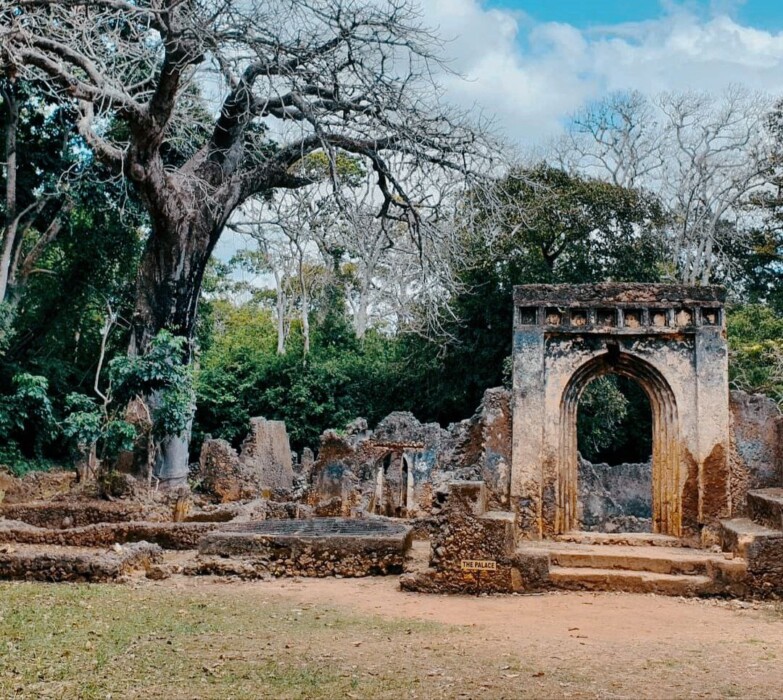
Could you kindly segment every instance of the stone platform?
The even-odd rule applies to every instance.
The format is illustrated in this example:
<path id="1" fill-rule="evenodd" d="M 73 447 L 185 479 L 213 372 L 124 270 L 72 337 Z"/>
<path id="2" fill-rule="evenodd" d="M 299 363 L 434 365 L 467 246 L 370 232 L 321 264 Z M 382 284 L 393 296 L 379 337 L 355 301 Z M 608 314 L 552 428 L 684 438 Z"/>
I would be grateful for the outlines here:
<path id="1" fill-rule="evenodd" d="M 137 570 L 147 570 L 162 559 L 162 549 L 156 545 L 144 542 L 118 546 L 109 550 L 51 545 L 7 544 L 0 546 L 0 579 L 54 582 L 114 582 Z"/>
<path id="2" fill-rule="evenodd" d="M 516 550 L 519 563 L 543 556 L 547 559 L 548 573 L 538 581 L 538 587 L 566 590 L 599 590 L 652 593 L 687 596 L 700 595 L 728 595 L 741 596 L 746 594 L 747 561 L 730 553 L 717 553 L 681 546 L 610 544 L 582 544 L 573 542 L 542 541 L 526 543 Z"/>
<path id="3" fill-rule="evenodd" d="M 292 576 L 362 576 L 401 573 L 412 539 L 412 528 L 405 523 L 379 518 L 357 519 L 335 518 L 319 518 L 310 520 L 271 520 L 249 523 L 228 524 L 202 538 L 199 544 L 199 563 L 191 569 L 193 573 L 230 573 L 235 560 L 238 574 L 247 576 L 249 571 L 256 570 L 259 575 Z"/>

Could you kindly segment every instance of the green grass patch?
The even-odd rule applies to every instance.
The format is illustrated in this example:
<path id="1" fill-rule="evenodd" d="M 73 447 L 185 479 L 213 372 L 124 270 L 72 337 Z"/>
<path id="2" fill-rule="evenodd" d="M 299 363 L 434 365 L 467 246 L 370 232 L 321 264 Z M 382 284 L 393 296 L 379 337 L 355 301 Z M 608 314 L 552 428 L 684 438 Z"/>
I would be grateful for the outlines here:
<path id="1" fill-rule="evenodd" d="M 158 587 L 137 589 L 113 585 L 53 585 L 47 584 L 0 584 L 0 697 L 114 698 L 153 697 L 181 698 L 322 698 L 406 696 L 414 683 L 405 671 L 405 658 L 437 633 L 438 625 L 349 615 L 329 608 L 297 608 L 289 604 L 246 597 L 217 596 L 191 589 L 184 591 Z"/>

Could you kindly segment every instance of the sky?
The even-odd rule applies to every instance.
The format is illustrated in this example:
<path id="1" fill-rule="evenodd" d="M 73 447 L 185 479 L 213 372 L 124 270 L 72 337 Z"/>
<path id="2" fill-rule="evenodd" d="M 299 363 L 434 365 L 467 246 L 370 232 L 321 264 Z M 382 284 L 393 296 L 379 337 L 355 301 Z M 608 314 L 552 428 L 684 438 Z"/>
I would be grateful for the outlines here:
<path id="1" fill-rule="evenodd" d="M 425 20 L 445 41 L 443 51 L 457 75 L 444 78 L 447 99 L 463 107 L 474 107 L 493 117 L 500 130 L 521 146 L 535 146 L 557 133 L 569 116 L 581 106 L 612 91 L 634 88 L 647 94 L 692 89 L 719 92 L 732 84 L 742 84 L 750 89 L 783 95 L 783 0 L 544 0 L 421 0 Z"/>

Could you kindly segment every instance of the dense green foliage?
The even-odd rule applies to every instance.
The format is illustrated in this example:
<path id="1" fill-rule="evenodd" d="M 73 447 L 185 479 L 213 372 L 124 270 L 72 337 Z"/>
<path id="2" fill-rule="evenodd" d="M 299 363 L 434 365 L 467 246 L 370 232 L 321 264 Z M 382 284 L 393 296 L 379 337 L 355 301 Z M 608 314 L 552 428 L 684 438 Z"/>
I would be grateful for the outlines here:
<path id="1" fill-rule="evenodd" d="M 730 350 L 730 383 L 736 388 L 752 393 L 767 394 L 783 407 L 783 316 L 776 314 L 772 308 L 760 305 L 748 305 L 733 309 L 728 316 L 727 327 Z"/>
<path id="2" fill-rule="evenodd" d="M 129 192 L 107 176 L 74 133 L 71 113 L 42 107 L 40 98 L 30 94 L 19 135 L 25 154 L 19 175 L 30 193 L 55 188 L 47 172 L 77 172 L 67 189 L 68 207 L 62 230 L 43 255 L 16 305 L 0 307 L 0 461 L 20 472 L 58 460 L 72 463 L 90 452 L 109 458 L 140 437 L 123 412 L 129 400 L 144 397 L 153 420 L 152 441 L 181 432 L 192 422 L 194 458 L 206 434 L 240 443 L 252 415 L 285 421 L 295 449 L 316 446 L 319 434 L 362 415 L 372 424 L 393 410 L 411 410 L 422 420 L 447 423 L 471 416 L 487 388 L 507 383 L 512 325 L 511 291 L 516 284 L 618 281 L 663 281 L 670 278 L 659 232 L 662 214 L 654 196 L 543 166 L 514 172 L 489 190 L 471 193 L 469 203 L 476 219 L 461 232 L 462 253 L 455 273 L 460 283 L 448 302 L 451 314 L 443 340 L 407 332 L 404 322 L 371 326 L 362 340 L 355 336 L 346 301 L 355 282 L 355 265 L 339 250 L 322 251 L 325 260 L 305 271 L 319 282 L 309 290 L 310 353 L 305 352 L 299 302 L 291 298 L 284 352 L 278 355 L 274 290 L 236 282 L 239 267 L 255 275 L 269 274 L 269 261 L 258 250 L 239 252 L 231 263 L 215 261 L 204 284 L 200 312 L 197 361 L 192 371 L 183 363 L 185 341 L 163 331 L 145 357 L 126 357 L 136 267 L 147 228 L 141 208 Z M 737 253 L 731 279 L 734 304 L 728 316 L 732 386 L 765 393 L 783 405 L 783 339 L 780 202 L 769 196 L 758 203 L 764 223 L 748 234 L 753 254 Z M 579 450 L 591 461 L 643 461 L 650 455 L 651 427 L 650 404 L 636 382 L 608 376 L 589 385 L 579 407 Z M 108 318 L 113 319 L 101 371 L 97 372 Z M 287 281 L 293 298 L 302 288 L 292 276 Z M 315 156 L 304 167 L 325 167 Z"/>
<path id="3" fill-rule="evenodd" d="M 496 227 L 493 237 L 486 236 L 482 216 L 466 242 L 466 259 L 459 273 L 466 290 L 453 301 L 457 319 L 450 328 L 454 340 L 443 347 L 412 342 L 411 355 L 423 373 L 422 382 L 414 387 L 418 404 L 429 417 L 445 422 L 463 419 L 476 408 L 486 388 L 502 384 L 504 362 L 509 354 L 512 329 L 512 293 L 514 285 L 536 283 L 592 283 L 606 281 L 660 281 L 663 256 L 652 233 L 658 224 L 658 210 L 654 199 L 626 189 L 595 180 L 575 177 L 542 165 L 534 170 L 518 172 L 498 183 L 496 191 L 479 198 L 478 206 L 487 208 L 486 220 Z M 492 217 L 499 201 L 517 203 L 502 210 L 506 212 L 498 225 Z"/>
<path id="4" fill-rule="evenodd" d="M 201 357 L 197 380 L 196 446 L 204 434 L 223 437 L 236 443 L 246 435 L 249 417 L 258 415 L 285 421 L 293 444 L 297 448 L 316 445 L 318 436 L 327 428 L 340 428 L 358 415 L 376 421 L 392 410 L 409 407 L 401 397 L 398 389 L 406 376 L 400 344 L 394 339 L 371 332 L 361 341 L 357 340 L 344 325 L 336 324 L 330 314 L 316 326 L 312 352 L 304 357 L 301 336 L 294 328 L 285 355 L 277 355 L 275 328 L 269 310 L 255 303 L 236 305 L 224 300 L 213 303 L 210 312 L 212 341 Z"/>

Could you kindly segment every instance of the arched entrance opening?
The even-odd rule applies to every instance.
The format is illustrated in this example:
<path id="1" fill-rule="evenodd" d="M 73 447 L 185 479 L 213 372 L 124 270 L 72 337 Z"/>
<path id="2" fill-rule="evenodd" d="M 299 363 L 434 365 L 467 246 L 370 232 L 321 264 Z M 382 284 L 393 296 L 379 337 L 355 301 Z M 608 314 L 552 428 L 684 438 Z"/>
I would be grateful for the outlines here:
<path id="1" fill-rule="evenodd" d="M 611 373 L 593 379 L 583 391 L 578 404 L 577 418 L 578 472 L 578 509 L 581 530 L 598 532 L 652 532 L 652 413 L 649 398 L 635 379 Z"/>
<path id="2" fill-rule="evenodd" d="M 579 488 L 579 468 L 577 452 L 577 420 L 579 401 L 587 386 L 596 378 L 614 374 L 636 381 L 648 398 L 652 417 L 652 532 L 681 536 L 682 517 L 680 482 L 679 425 L 677 407 L 673 391 L 661 373 L 648 362 L 638 357 L 619 350 L 618 346 L 608 345 L 608 351 L 590 359 L 573 372 L 563 392 L 560 403 L 560 431 L 556 493 L 555 531 L 561 533 L 580 529 L 578 500 Z"/>
<path id="3" fill-rule="evenodd" d="M 385 455 L 376 461 L 375 470 L 376 477 L 375 481 L 376 485 L 375 492 L 368 509 L 373 513 L 389 517 L 409 518 L 414 506 L 414 467 L 415 461 L 402 451 L 396 450 L 389 450 Z"/>

